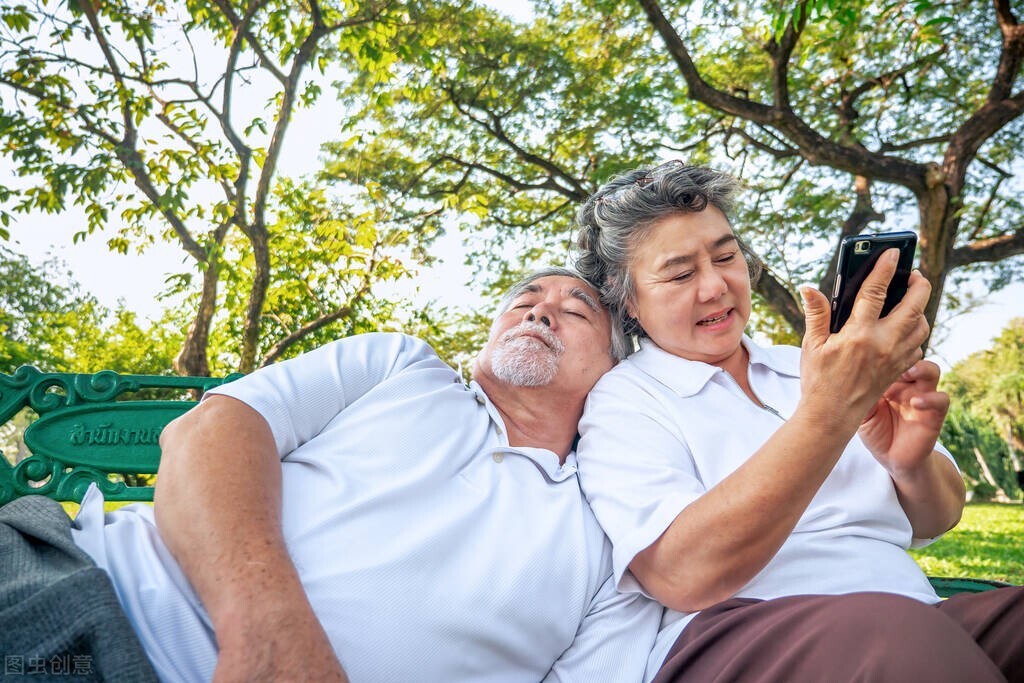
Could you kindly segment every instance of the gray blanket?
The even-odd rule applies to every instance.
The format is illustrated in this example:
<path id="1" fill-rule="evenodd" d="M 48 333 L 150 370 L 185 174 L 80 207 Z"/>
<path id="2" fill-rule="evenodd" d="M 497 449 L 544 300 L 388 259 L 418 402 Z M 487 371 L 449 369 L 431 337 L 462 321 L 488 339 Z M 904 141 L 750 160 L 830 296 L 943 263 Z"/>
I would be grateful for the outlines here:
<path id="1" fill-rule="evenodd" d="M 29 496 L 13 501 L 0 509 L 0 679 L 34 681 L 156 681 L 157 677 L 119 603 L 108 575 L 74 544 L 70 532 L 70 520 L 58 503 L 40 496 Z"/>

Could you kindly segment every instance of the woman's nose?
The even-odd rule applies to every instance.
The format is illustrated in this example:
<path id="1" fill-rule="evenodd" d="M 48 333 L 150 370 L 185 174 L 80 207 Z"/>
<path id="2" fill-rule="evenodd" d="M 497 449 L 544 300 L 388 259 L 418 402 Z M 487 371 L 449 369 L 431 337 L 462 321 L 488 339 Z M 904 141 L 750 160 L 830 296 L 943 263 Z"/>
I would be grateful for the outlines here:
<path id="1" fill-rule="evenodd" d="M 728 286 L 724 277 L 714 269 L 710 269 L 700 276 L 699 290 L 699 294 L 702 301 L 708 301 L 716 299 L 720 297 L 726 293 Z"/>

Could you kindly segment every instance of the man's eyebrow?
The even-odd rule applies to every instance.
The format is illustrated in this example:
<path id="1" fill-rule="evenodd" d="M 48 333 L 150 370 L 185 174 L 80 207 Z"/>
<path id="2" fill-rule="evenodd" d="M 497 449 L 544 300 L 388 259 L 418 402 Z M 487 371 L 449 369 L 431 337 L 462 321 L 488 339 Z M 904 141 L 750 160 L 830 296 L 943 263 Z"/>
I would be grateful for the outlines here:
<path id="1" fill-rule="evenodd" d="M 515 302 L 525 295 L 540 292 L 542 288 L 538 285 L 531 283 L 520 287 L 509 296 L 508 303 L 509 307 Z"/>
<path id="2" fill-rule="evenodd" d="M 693 261 L 695 257 L 694 254 L 683 254 L 667 259 L 658 269 L 658 273 L 672 267 Z M 711 249 L 717 249 L 733 242 L 737 242 L 737 238 L 734 234 L 730 233 L 719 238 L 712 243 Z"/>
<path id="3" fill-rule="evenodd" d="M 570 292 L 570 296 L 581 301 L 595 313 L 600 313 L 600 307 L 591 295 L 581 288 L 575 287 Z"/>

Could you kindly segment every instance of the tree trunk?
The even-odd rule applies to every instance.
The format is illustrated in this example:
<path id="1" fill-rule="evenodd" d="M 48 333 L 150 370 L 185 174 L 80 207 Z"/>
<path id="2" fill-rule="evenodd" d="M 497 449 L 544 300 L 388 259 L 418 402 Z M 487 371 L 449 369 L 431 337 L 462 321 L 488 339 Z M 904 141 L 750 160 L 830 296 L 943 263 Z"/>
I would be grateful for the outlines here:
<path id="1" fill-rule="evenodd" d="M 267 235 L 264 226 L 257 226 L 248 233 L 254 256 L 254 273 L 252 287 L 249 294 L 242 336 L 242 342 L 238 372 L 251 373 L 256 367 L 256 361 L 263 308 L 270 281 L 270 261 Z"/>
<path id="2" fill-rule="evenodd" d="M 925 316 L 929 325 L 933 328 L 940 305 L 957 228 L 957 219 L 951 215 L 950 189 L 945 183 L 946 178 L 937 165 L 931 165 L 926 173 L 925 189 L 917 194 L 920 219 L 919 229 L 920 271 L 932 286 L 931 293 L 925 309 Z"/>
<path id="3" fill-rule="evenodd" d="M 190 326 L 181 350 L 174 362 L 174 369 L 179 375 L 194 376 L 209 376 L 208 348 L 210 327 L 216 307 L 216 299 L 219 277 L 219 262 L 214 259 L 207 263 L 203 273 L 203 281 L 200 301 L 194 320 Z"/>

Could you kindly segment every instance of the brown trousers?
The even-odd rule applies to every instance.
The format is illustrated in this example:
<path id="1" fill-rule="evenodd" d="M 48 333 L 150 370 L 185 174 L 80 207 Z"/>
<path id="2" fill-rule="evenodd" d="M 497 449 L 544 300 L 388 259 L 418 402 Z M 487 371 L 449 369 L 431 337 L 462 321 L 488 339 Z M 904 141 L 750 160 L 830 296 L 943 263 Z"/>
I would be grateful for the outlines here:
<path id="1" fill-rule="evenodd" d="M 844 683 L 853 681 L 953 683 L 1024 682 L 1024 587 L 1011 587 L 975 594 L 960 594 L 933 606 L 890 593 L 859 593 L 835 596 L 803 595 L 764 601 L 733 597 L 701 612 L 683 631 L 666 658 L 653 683 L 711 682 L 802 683 Z"/>

